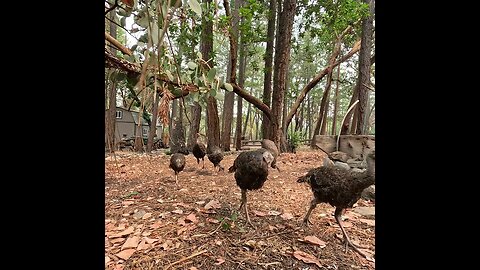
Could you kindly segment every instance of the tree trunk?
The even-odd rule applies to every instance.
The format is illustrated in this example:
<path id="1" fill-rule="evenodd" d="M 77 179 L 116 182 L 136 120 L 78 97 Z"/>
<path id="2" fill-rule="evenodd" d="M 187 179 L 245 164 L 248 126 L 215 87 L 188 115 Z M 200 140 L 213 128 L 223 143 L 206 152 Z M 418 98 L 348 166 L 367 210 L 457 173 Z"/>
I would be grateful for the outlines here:
<path id="1" fill-rule="evenodd" d="M 274 48 L 273 48 L 275 37 L 275 31 L 276 9 L 276 0 L 270 0 L 269 11 L 268 23 L 267 30 L 267 40 L 265 56 L 264 58 L 265 62 L 264 84 L 263 91 L 263 103 L 269 107 L 270 107 L 271 103 L 272 91 L 272 83 L 273 61 L 273 54 Z M 270 138 L 271 128 L 270 120 L 268 118 L 264 112 L 262 115 L 262 138 Z"/>
<path id="2" fill-rule="evenodd" d="M 108 109 L 106 113 L 106 123 L 107 143 L 109 152 L 115 152 L 115 136 L 116 114 L 116 80 L 112 75 L 109 86 L 107 89 L 108 95 Z M 116 39 L 117 35 L 117 25 L 110 21 L 110 35 Z M 110 12 L 110 19 L 114 22 L 116 17 L 115 12 Z M 116 54 L 116 50 L 111 46 L 110 50 L 112 54 Z"/>
<path id="3" fill-rule="evenodd" d="M 327 76 L 327 86 L 325 92 L 326 95 L 325 98 L 327 100 L 323 101 L 322 99 L 323 109 L 321 107 L 320 111 L 323 113 L 322 124 L 320 130 L 320 134 L 322 135 L 326 135 L 327 119 L 329 107 L 329 103 L 330 91 L 332 81 L 333 69 Z"/>
<path id="4" fill-rule="evenodd" d="M 311 112 L 312 100 L 312 95 L 309 95 L 307 101 L 307 128 L 308 132 L 306 132 L 307 136 L 305 137 L 310 138 L 311 138 L 312 134 L 312 128 L 311 130 L 312 122 L 312 116 Z"/>
<path id="5" fill-rule="evenodd" d="M 367 105 L 368 101 L 368 95 L 367 91 L 370 84 L 370 69 L 372 41 L 373 25 L 373 17 L 375 0 L 363 0 L 364 3 L 369 4 L 370 8 L 370 16 L 362 21 L 362 35 L 361 39 L 362 45 L 360 50 L 359 59 L 359 76 L 357 81 L 358 83 L 358 95 L 359 103 L 356 108 L 355 113 L 357 122 L 356 123 L 356 129 L 355 134 L 359 135 L 364 133 L 366 122 Z"/>
<path id="6" fill-rule="evenodd" d="M 231 28 L 230 35 L 231 42 L 230 43 L 230 54 L 229 56 L 230 60 L 227 66 L 227 77 L 231 83 L 236 83 L 236 69 L 237 55 L 238 39 L 239 29 L 238 25 L 239 21 L 239 10 L 242 1 L 236 0 L 234 6 L 232 13 L 232 19 L 230 27 Z M 234 92 L 226 91 L 225 95 L 223 111 L 223 123 L 222 125 L 223 129 L 222 146 L 224 151 L 230 151 L 231 135 L 232 126 L 233 118 L 234 96 Z M 224 6 L 226 6 L 226 10 L 227 16 L 229 15 L 228 0 L 224 0 Z"/>
<path id="7" fill-rule="evenodd" d="M 345 118 L 344 123 L 343 123 L 341 128 L 340 135 L 344 135 L 349 134 L 350 124 L 352 116 L 354 109 L 352 109 L 352 110 L 348 112 L 344 118 Z M 357 87 L 355 87 L 353 91 L 351 100 L 347 109 L 351 107 L 357 99 Z M 357 103 L 356 107 L 358 105 Z"/>
<path id="8" fill-rule="evenodd" d="M 332 135 L 336 135 L 337 133 L 336 128 L 337 130 L 336 124 L 337 114 L 339 99 L 338 93 L 339 91 L 340 71 L 340 66 L 342 65 L 338 65 L 337 68 L 337 73 L 336 86 L 334 98 L 334 107 L 332 123 Z"/>
<path id="9" fill-rule="evenodd" d="M 200 50 L 202 54 L 204 60 L 209 62 L 202 64 L 204 71 L 207 72 L 210 68 L 214 67 L 213 54 L 213 20 L 208 17 L 213 17 L 213 11 L 212 0 L 204 0 L 203 3 L 205 3 L 206 8 L 203 9 L 204 14 L 202 17 L 202 22 L 201 39 Z M 220 128 L 219 123 L 218 108 L 216 99 L 212 96 L 208 96 L 207 101 L 207 145 L 216 146 L 220 146 Z"/>
<path id="10" fill-rule="evenodd" d="M 158 109 L 159 100 L 160 98 L 155 88 L 153 92 L 153 97 L 152 116 L 150 127 L 148 135 L 147 146 L 147 153 L 151 153 L 153 149 L 154 140 L 156 132 L 156 128 Z"/>
<path id="11" fill-rule="evenodd" d="M 243 88 L 245 80 L 246 58 L 246 53 L 245 48 L 244 39 L 241 36 L 239 46 L 239 63 L 238 86 L 241 88 Z M 236 130 L 235 135 L 236 141 L 235 143 L 237 151 L 241 150 L 242 130 L 242 115 L 243 115 L 242 111 L 243 105 L 242 98 L 237 94 L 237 109 L 236 126 Z"/>
<path id="12" fill-rule="evenodd" d="M 273 94 L 272 95 L 272 133 L 270 137 L 281 149 L 281 138 L 283 134 L 281 126 L 282 113 L 284 98 L 286 92 L 287 86 L 286 84 L 290 57 L 290 44 L 294 17 L 296 9 L 296 0 L 284 0 L 279 17 L 277 44 L 274 62 Z"/>
<path id="13" fill-rule="evenodd" d="M 191 105 L 191 110 L 192 124 L 190 128 L 190 132 L 189 134 L 187 146 L 190 152 L 193 150 L 193 146 L 195 145 L 197 136 L 196 135 L 199 131 L 201 118 L 201 114 L 202 108 L 198 102 L 194 102 L 192 106 Z"/>
<path id="14" fill-rule="evenodd" d="M 251 110 L 251 103 L 249 103 L 247 109 L 247 113 L 245 119 L 245 124 L 243 128 L 242 135 L 242 137 L 245 137 L 246 133 L 246 131 L 249 121 Z M 252 137 L 248 138 L 251 139 L 251 138 Z"/>

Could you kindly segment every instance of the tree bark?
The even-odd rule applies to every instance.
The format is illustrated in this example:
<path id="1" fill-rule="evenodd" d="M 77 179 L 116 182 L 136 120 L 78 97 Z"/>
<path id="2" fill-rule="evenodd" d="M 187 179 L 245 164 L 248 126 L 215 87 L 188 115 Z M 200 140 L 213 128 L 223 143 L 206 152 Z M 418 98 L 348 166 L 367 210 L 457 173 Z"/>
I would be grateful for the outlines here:
<path id="1" fill-rule="evenodd" d="M 115 151 L 115 143 L 116 145 L 115 136 L 116 114 L 116 81 L 112 75 L 110 82 L 109 87 L 107 87 L 108 99 L 108 109 L 105 116 L 107 138 L 107 142 L 108 148 L 111 153 Z M 114 23 L 110 22 L 110 33 L 113 38 L 116 38 L 117 32 L 117 27 Z M 114 21 L 115 19 L 115 12 L 112 12 L 110 15 L 111 20 Z M 115 49 L 111 47 L 110 49 L 112 54 L 116 54 Z"/>
<path id="2" fill-rule="evenodd" d="M 370 13 L 369 17 L 363 20 L 362 25 L 362 38 L 361 36 L 362 48 L 360 49 L 359 60 L 359 77 L 357 81 L 358 85 L 358 95 L 359 103 L 355 111 L 356 119 L 357 121 L 355 134 L 359 135 L 364 133 L 366 122 L 367 105 L 368 101 L 368 87 L 370 83 L 370 68 L 372 41 L 373 26 L 374 0 L 363 0 L 364 3 L 369 4 Z"/>
<path id="3" fill-rule="evenodd" d="M 237 56 L 238 36 L 239 30 L 238 26 L 239 20 L 239 9 L 241 4 L 241 0 L 236 0 L 234 4 L 234 8 L 232 12 L 231 19 L 230 29 L 229 33 L 230 47 L 229 61 L 227 67 L 227 77 L 230 83 L 236 83 L 236 70 Z M 234 92 L 226 91 L 225 95 L 223 111 L 223 123 L 222 125 L 223 129 L 222 146 L 224 151 L 230 151 L 231 135 L 232 126 L 233 118 L 234 96 Z M 228 0 L 223 0 L 224 3 L 226 14 L 229 18 L 230 15 L 229 4 Z"/>
<path id="4" fill-rule="evenodd" d="M 187 146 L 190 152 L 191 150 L 192 152 L 194 146 L 196 142 L 197 137 L 196 135 L 199 131 L 201 118 L 201 114 L 202 108 L 198 102 L 194 102 L 192 106 L 191 105 L 191 110 L 192 124 L 190 128 L 190 133 L 188 139 Z"/>
<path id="5" fill-rule="evenodd" d="M 269 9 L 269 13 L 267 31 L 267 40 L 265 56 L 264 58 L 265 62 L 264 84 L 263 87 L 263 102 L 266 106 L 270 107 L 271 103 L 272 93 L 272 84 L 273 62 L 273 57 L 275 34 L 276 7 L 276 0 L 270 0 Z M 262 138 L 270 138 L 271 128 L 269 117 L 264 113 L 262 115 Z"/>
<path id="6" fill-rule="evenodd" d="M 244 85 L 245 80 L 246 60 L 246 50 L 244 42 L 244 38 L 240 34 L 239 51 L 239 67 L 238 82 L 238 86 L 234 84 L 234 91 L 237 95 L 237 114 L 236 121 L 235 144 L 237 151 L 241 150 L 242 144 L 241 146 L 242 136 L 242 119 L 243 97 L 247 97 L 249 98 L 256 99 L 259 103 L 263 103 L 261 101 L 255 98 L 242 89 Z M 270 113 L 268 106 L 267 108 L 268 112 Z"/>
<path id="7" fill-rule="evenodd" d="M 281 147 L 281 139 L 283 135 L 281 124 L 283 104 L 287 86 L 286 84 L 287 80 L 288 68 L 290 57 L 290 44 L 292 32 L 294 17 L 296 9 L 296 0 L 284 0 L 281 9 L 281 13 L 279 13 L 279 18 L 277 44 L 274 62 L 274 74 L 273 83 L 272 104 L 272 133 L 270 137 L 276 145 Z"/>
<path id="8" fill-rule="evenodd" d="M 148 135 L 147 146 L 147 153 L 151 153 L 153 149 L 154 139 L 156 132 L 156 127 L 158 111 L 159 99 L 160 99 L 156 90 L 155 88 L 153 92 L 153 97 L 152 116 L 150 127 Z"/>
<path id="9" fill-rule="evenodd" d="M 336 86 L 334 98 L 334 107 L 332 123 L 332 135 L 336 135 L 337 133 L 336 128 L 337 130 L 336 123 L 337 115 L 339 99 L 339 94 L 338 96 L 339 90 L 340 73 L 340 69 L 341 65 L 338 65 L 337 68 L 337 73 Z"/>
<path id="10" fill-rule="evenodd" d="M 210 15 L 213 15 L 213 11 L 212 0 L 204 0 L 203 3 L 205 3 L 206 8 L 203 9 L 204 14 L 202 18 L 202 24 L 201 39 L 200 50 L 202 54 L 203 58 L 208 63 L 202 63 L 202 67 L 206 73 L 210 68 L 214 67 L 213 54 L 213 22 Z M 211 96 L 208 96 L 207 101 L 207 145 L 214 146 L 220 146 L 220 132 L 218 110 L 217 102 L 215 98 Z"/>

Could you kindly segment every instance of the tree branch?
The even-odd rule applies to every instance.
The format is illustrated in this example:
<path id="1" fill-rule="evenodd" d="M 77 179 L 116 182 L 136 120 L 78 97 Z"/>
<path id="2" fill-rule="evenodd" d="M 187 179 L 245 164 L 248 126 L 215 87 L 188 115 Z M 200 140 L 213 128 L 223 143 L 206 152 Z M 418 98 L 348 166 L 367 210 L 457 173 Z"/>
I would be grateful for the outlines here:
<path id="1" fill-rule="evenodd" d="M 108 41 L 123 53 L 128 55 L 131 56 L 132 54 L 131 50 L 124 46 L 118 41 L 109 34 L 106 31 L 105 33 L 105 39 Z"/>
<path id="2" fill-rule="evenodd" d="M 348 59 L 360 50 L 361 42 L 362 41 L 358 40 L 348 54 L 347 54 L 333 64 L 328 66 L 323 70 L 304 87 L 301 92 L 298 96 L 289 113 L 287 116 L 286 124 L 287 128 L 291 122 L 294 115 L 299 107 L 301 103 L 305 98 L 307 93 L 314 88 L 327 73 L 332 69 L 341 63 Z"/>

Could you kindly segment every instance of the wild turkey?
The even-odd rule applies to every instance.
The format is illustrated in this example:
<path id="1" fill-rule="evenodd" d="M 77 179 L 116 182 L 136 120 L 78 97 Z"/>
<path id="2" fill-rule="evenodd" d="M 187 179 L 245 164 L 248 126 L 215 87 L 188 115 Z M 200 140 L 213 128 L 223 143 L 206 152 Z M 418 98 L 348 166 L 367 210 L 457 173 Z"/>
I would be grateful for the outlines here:
<path id="1" fill-rule="evenodd" d="M 214 167 L 214 172 L 218 166 L 219 170 L 218 168 L 219 172 L 221 169 L 223 172 L 224 168 L 220 165 L 220 163 L 223 159 L 223 152 L 220 147 L 213 145 L 215 146 L 208 145 L 207 150 L 207 156 L 209 160 L 213 163 Z"/>
<path id="2" fill-rule="evenodd" d="M 175 176 L 175 182 L 178 187 L 178 173 L 182 171 L 184 168 L 186 163 L 185 159 L 185 155 L 189 155 L 188 149 L 185 147 L 181 147 L 178 151 L 178 152 L 171 155 L 169 167 L 174 170 Z"/>
<path id="3" fill-rule="evenodd" d="M 241 153 L 235 160 L 233 164 L 228 170 L 230 173 L 235 172 L 234 176 L 237 184 L 240 188 L 242 193 L 241 204 L 238 210 L 244 207 L 248 223 L 253 227 L 254 227 L 249 218 L 247 206 L 247 190 L 255 190 L 261 188 L 266 180 L 268 175 L 268 170 L 274 158 L 270 151 L 260 148 L 260 149 L 244 152 Z"/>
<path id="4" fill-rule="evenodd" d="M 296 182 L 306 182 L 310 184 L 314 197 L 310 204 L 310 207 L 303 220 L 304 225 L 307 225 L 311 213 L 318 203 L 328 203 L 335 207 L 335 218 L 340 227 L 344 237 L 345 250 L 350 243 L 355 251 L 366 257 L 366 255 L 358 249 L 358 246 L 351 242 L 341 222 L 341 216 L 345 208 L 351 208 L 359 199 L 363 190 L 371 185 L 375 182 L 375 153 L 373 150 L 367 157 L 367 170 L 361 173 L 353 172 L 334 166 L 323 166 L 310 170 L 306 175 L 299 178 Z"/>
<path id="5" fill-rule="evenodd" d="M 202 161 L 202 169 L 204 169 L 204 158 L 206 154 L 206 147 L 204 143 L 200 140 L 200 133 L 197 133 L 197 139 L 195 144 L 193 147 L 192 151 L 197 160 L 197 164 L 199 164 L 200 158 Z"/>
<path id="6" fill-rule="evenodd" d="M 261 147 L 265 149 L 270 151 L 274 158 L 273 162 L 271 163 L 271 167 L 277 169 L 280 173 L 280 169 L 276 165 L 276 161 L 279 154 L 278 148 L 277 147 L 274 142 L 268 139 L 263 139 L 261 142 Z"/>

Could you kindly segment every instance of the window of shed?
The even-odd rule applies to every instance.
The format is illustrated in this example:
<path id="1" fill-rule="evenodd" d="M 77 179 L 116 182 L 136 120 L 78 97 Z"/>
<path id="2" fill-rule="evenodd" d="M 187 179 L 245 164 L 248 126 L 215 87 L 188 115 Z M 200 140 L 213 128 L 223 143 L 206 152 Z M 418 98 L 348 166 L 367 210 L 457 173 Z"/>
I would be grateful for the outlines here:
<path id="1" fill-rule="evenodd" d="M 122 119 L 123 113 L 122 111 L 116 111 L 116 119 Z"/>

